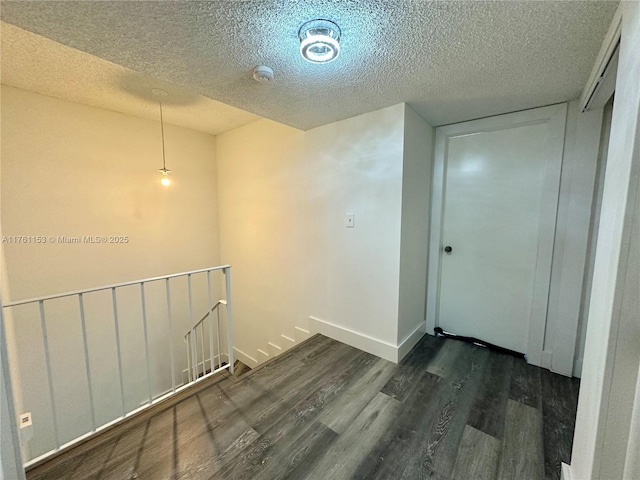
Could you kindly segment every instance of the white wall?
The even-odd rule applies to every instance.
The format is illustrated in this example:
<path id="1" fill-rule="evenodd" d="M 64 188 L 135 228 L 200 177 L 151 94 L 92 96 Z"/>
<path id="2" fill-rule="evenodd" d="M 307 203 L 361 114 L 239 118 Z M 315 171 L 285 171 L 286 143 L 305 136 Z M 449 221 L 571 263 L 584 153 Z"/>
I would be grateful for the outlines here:
<path id="1" fill-rule="evenodd" d="M 628 479 L 632 478 L 640 472 L 640 376 L 639 374 L 637 381 L 635 397 L 633 405 L 633 410 L 629 432 L 629 439 L 625 461 L 625 467 L 623 477 Z M 638 368 L 640 372 L 640 366 Z"/>
<path id="2" fill-rule="evenodd" d="M 0 370 L 0 411 L 0 479 L 15 480 L 24 478 L 24 473 L 19 452 L 19 448 L 15 415 L 9 394 L 8 387 L 10 387 L 5 376 L 5 359 L 1 359 L 2 364 Z"/>
<path id="3" fill-rule="evenodd" d="M 325 269 L 320 268 L 323 296 L 313 296 L 310 315 L 349 330 L 367 335 L 392 346 L 396 346 L 399 285 L 400 236 L 401 219 L 404 105 L 398 105 L 313 130 L 307 138 L 309 152 L 317 152 L 314 177 L 320 181 L 315 200 L 321 213 L 319 219 L 324 225 L 321 231 L 322 255 L 318 261 Z M 355 213 L 355 229 L 345 229 L 345 212 Z M 385 350 L 376 352 L 390 359 Z"/>
<path id="4" fill-rule="evenodd" d="M 603 122 L 601 134 L 595 183 L 595 187 L 589 234 L 589 242 L 583 288 L 582 298 L 580 306 L 578 328 L 578 334 L 576 345 L 574 368 L 574 376 L 581 377 L 588 319 L 588 313 L 593 281 L 593 273 L 601 209 L 609 139 L 611 123 L 612 101 L 606 104 L 603 110 Z"/>
<path id="5" fill-rule="evenodd" d="M 622 479 L 629 448 L 639 450 L 638 438 L 629 438 L 636 393 L 640 356 L 640 231 L 638 224 L 640 216 L 640 123 L 640 53 L 636 47 L 640 42 L 640 2 L 621 2 L 622 24 L 619 62 L 599 231 L 595 262 L 591 301 L 589 309 L 586 344 L 570 472 L 572 479 Z M 632 479 L 639 472 L 633 472 Z"/>
<path id="6" fill-rule="evenodd" d="M 400 288 L 397 343 L 407 351 L 416 343 L 412 336 L 420 338 L 425 330 L 429 230 L 431 199 L 431 186 L 433 163 L 433 147 L 434 129 L 409 107 L 405 106 L 404 133 L 402 197 L 401 253 L 400 260 Z"/>
<path id="7" fill-rule="evenodd" d="M 162 160 L 159 123 L 131 116 L 51 98 L 2 85 L 2 234 L 31 236 L 124 235 L 130 240 L 124 244 L 3 243 L 3 275 L 9 282 L 3 293 L 5 302 L 218 265 L 220 261 L 218 242 L 215 137 L 167 124 L 165 131 L 168 167 L 174 171 L 171 187 L 160 186 L 158 170 Z M 61 441 L 65 442 L 86 431 L 90 419 L 86 404 L 88 397 L 77 298 L 47 303 L 46 310 Z M 39 318 L 36 306 L 11 309 L 6 318 L 15 341 L 8 348 L 18 374 L 14 376 L 18 412 L 32 411 L 34 422 L 34 437 L 25 448 L 26 461 L 52 448 L 52 427 Z M 86 296 L 87 326 L 97 423 L 103 424 L 121 414 L 111 302 L 108 292 Z M 139 287 L 128 287 L 118 296 L 121 301 L 120 319 L 127 409 L 136 408 L 148 395 L 146 376 Z M 146 289 L 153 394 L 158 394 L 171 386 L 163 284 L 155 284 Z M 184 348 L 181 338 L 188 326 L 185 280 L 174 282 L 174 345 Z M 196 315 L 205 312 L 207 300 L 203 277 L 194 278 Z M 184 363 L 180 350 L 176 350 L 176 358 Z"/>
<path id="8" fill-rule="evenodd" d="M 167 166 L 174 171 L 172 184 L 168 189 L 160 185 L 157 171 L 162 165 L 159 123 L 122 114 L 55 99 L 2 85 L 2 166 L 3 170 L 2 209 L 4 235 L 129 235 L 128 244 L 86 245 L 46 245 L 42 247 L 4 244 L 12 298 L 17 299 L 201 267 L 219 262 L 218 248 L 215 148 L 215 137 L 179 127 L 166 125 Z"/>
<path id="9" fill-rule="evenodd" d="M 576 342 L 587 258 L 592 207 L 594 199 L 594 191 L 602 118 L 602 109 L 584 113 L 580 112 L 578 101 L 569 102 L 567 120 L 556 228 L 544 347 L 543 367 L 568 376 L 580 373 L 581 357 L 576 359 Z M 579 367 L 574 370 L 574 362 Z"/>
<path id="10" fill-rule="evenodd" d="M 19 480 L 25 478 L 20 453 L 20 447 L 17 428 L 17 420 L 13 403 L 12 386 L 9 378 L 10 372 L 6 347 L 6 339 L 4 333 L 4 320 L 2 311 L 0 309 L 0 480 Z"/>
<path id="11" fill-rule="evenodd" d="M 262 120 L 217 136 L 217 150 L 222 258 L 234 266 L 235 334 L 237 347 L 252 357 L 258 349 L 266 348 L 265 341 L 282 344 L 281 334 L 292 335 L 295 326 L 318 330 L 388 358 L 397 355 L 403 172 L 405 105 L 395 106 L 303 132 L 266 120 Z M 409 156 L 417 172 L 426 179 L 430 149 L 428 141 L 412 138 L 412 148 L 428 148 L 424 155 L 425 166 L 419 168 L 413 153 Z M 428 135 L 429 127 L 408 112 L 413 129 L 409 135 Z M 355 228 L 345 228 L 346 213 L 355 213 Z M 418 195 L 417 205 L 428 197 Z M 309 327 L 309 317 L 316 318 Z M 428 194 L 428 182 L 423 187 Z"/>
<path id="12" fill-rule="evenodd" d="M 6 285 L 6 272 L 2 269 L 0 273 L 0 480 L 9 479 L 21 480 L 25 478 L 20 451 L 17 423 L 13 400 L 14 395 L 10 378 L 12 374 L 9 363 L 4 313 L 2 308 L 2 292 Z M 0 251 L 0 268 L 4 261 L 3 255 Z M 2 226 L 0 222 L 0 239 L 2 236 Z M 0 199 L 0 212 L 1 210 L 1 197 Z M 2 173 L 0 169 L 0 178 Z"/>
<path id="13" fill-rule="evenodd" d="M 217 136 L 219 210 L 222 257 L 233 266 L 234 326 L 234 346 L 255 359 L 258 347 L 267 350 L 266 340 L 270 340 L 280 344 L 280 333 L 294 334 L 286 329 L 279 331 L 280 322 L 291 323 L 291 316 L 301 325 L 306 325 L 307 311 L 300 309 L 309 295 L 309 283 L 306 278 L 313 270 L 306 260 L 308 244 L 314 240 L 303 226 L 313 218 L 307 219 L 300 205 L 309 187 L 296 176 L 296 169 L 289 170 L 291 162 L 299 161 L 288 153 L 299 151 L 302 132 L 271 121 L 262 120 Z M 271 322 L 275 322 L 273 331 L 268 330 Z"/>

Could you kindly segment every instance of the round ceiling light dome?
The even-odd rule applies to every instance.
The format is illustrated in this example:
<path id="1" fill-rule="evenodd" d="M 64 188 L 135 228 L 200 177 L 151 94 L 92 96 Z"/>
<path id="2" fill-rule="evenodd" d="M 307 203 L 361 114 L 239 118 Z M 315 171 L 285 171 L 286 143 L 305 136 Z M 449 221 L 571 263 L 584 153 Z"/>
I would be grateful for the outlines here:
<path id="1" fill-rule="evenodd" d="M 327 63 L 336 59 L 340 52 L 340 28 L 333 22 L 326 20 L 314 20 L 306 23 L 299 29 L 300 47 L 300 52 L 303 58 L 312 63 Z"/>

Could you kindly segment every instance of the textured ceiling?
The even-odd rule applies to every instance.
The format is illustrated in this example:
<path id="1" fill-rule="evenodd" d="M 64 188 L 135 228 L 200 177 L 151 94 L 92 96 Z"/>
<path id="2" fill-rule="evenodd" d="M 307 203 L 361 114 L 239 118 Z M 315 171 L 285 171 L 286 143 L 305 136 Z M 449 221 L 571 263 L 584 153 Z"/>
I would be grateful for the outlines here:
<path id="1" fill-rule="evenodd" d="M 170 95 L 164 99 L 163 113 L 166 122 L 215 135 L 258 119 L 255 115 L 205 97 L 193 94 L 168 83 L 152 80 L 134 71 L 2 22 L 1 27 L 1 79 L 4 84 L 71 101 L 156 120 L 159 119 L 158 99 L 150 93 L 152 88 L 163 88 Z"/>
<path id="2" fill-rule="evenodd" d="M 578 1 L 474 1 L 456 2 L 409 0 L 306 0 L 168 1 L 64 1 L 1 1 L 3 20 L 115 63 L 228 104 L 301 129 L 307 129 L 405 101 L 434 126 L 558 102 L 577 97 L 585 83 L 618 2 Z M 342 30 L 342 53 L 337 60 L 324 66 L 307 63 L 299 56 L 298 28 L 307 20 L 325 17 L 338 23 Z M 277 78 L 267 86 L 254 83 L 250 70 L 260 63 L 273 67 Z"/>

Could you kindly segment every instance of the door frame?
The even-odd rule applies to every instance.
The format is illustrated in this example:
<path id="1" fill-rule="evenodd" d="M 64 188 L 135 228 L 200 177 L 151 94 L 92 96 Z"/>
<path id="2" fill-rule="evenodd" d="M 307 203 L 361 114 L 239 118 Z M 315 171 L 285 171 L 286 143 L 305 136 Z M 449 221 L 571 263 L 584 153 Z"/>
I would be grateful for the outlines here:
<path id="1" fill-rule="evenodd" d="M 431 333 L 438 324 L 442 251 L 443 253 L 442 232 L 444 217 L 444 202 L 446 190 L 446 161 L 450 138 L 472 134 L 546 123 L 549 124 L 549 140 L 545 148 L 547 161 L 544 183 L 540 217 L 541 221 L 532 306 L 529 318 L 529 329 L 526 356 L 528 362 L 541 367 L 544 344 L 554 242 L 555 238 L 567 111 L 567 103 L 548 106 L 444 126 L 436 128 L 432 192 L 426 315 L 426 330 Z"/>

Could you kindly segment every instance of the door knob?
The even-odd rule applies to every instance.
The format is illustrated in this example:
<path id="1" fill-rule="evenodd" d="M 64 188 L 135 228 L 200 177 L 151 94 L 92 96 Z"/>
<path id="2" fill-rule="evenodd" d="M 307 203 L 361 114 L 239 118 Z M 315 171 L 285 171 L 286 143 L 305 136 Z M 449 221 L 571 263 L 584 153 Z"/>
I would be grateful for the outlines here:
<path id="1" fill-rule="evenodd" d="M 445 246 L 444 251 L 447 253 L 451 253 L 453 249 L 452 248 L 451 246 Z"/>

